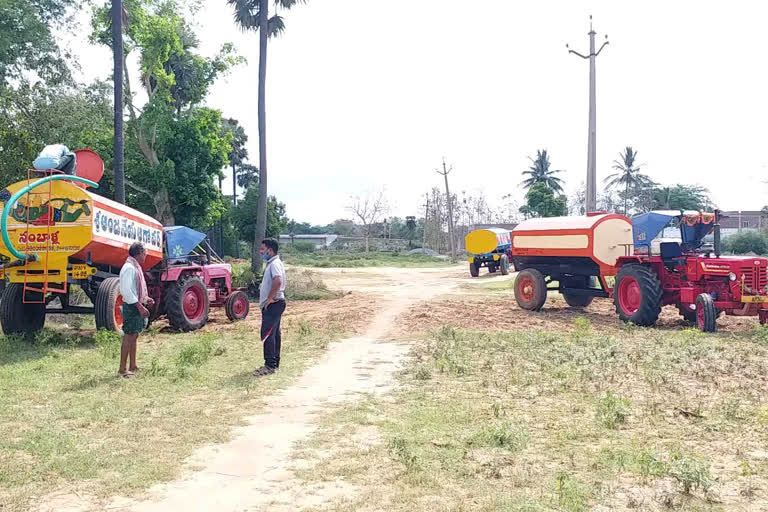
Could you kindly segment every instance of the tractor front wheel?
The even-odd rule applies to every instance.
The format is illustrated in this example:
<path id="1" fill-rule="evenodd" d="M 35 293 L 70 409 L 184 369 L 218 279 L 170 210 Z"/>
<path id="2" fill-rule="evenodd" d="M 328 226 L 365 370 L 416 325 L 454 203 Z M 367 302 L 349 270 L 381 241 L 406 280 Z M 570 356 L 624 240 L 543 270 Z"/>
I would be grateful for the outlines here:
<path id="1" fill-rule="evenodd" d="M 226 314 L 230 321 L 236 321 L 245 319 L 249 312 L 249 303 L 247 294 L 242 291 L 236 291 L 227 298 L 225 305 Z"/>
<path id="2" fill-rule="evenodd" d="M 543 274 L 539 271 L 535 269 L 527 269 L 519 272 L 515 280 L 514 287 L 514 292 L 517 303 L 523 309 L 531 311 L 538 311 L 542 308 L 546 301 L 547 295 L 546 283 Z"/>
<path id="3" fill-rule="evenodd" d="M 629 264 L 621 267 L 618 273 L 614 290 L 614 302 L 617 313 L 622 321 L 629 322 L 642 326 L 653 326 L 660 315 L 662 300 L 662 287 L 654 271 L 648 266 L 637 264 Z"/>
<path id="4" fill-rule="evenodd" d="M 198 277 L 191 275 L 187 275 L 170 284 L 166 294 L 166 312 L 170 325 L 182 331 L 193 331 L 201 328 L 207 323 L 209 311 L 209 302 L 207 288 L 203 281 Z"/>
<path id="5" fill-rule="evenodd" d="M 711 295 L 705 293 L 697 295 L 696 302 L 696 322 L 699 329 L 703 332 L 714 332 L 717 326 L 716 322 L 717 316 L 717 312 Z"/>
<path id="6" fill-rule="evenodd" d="M 45 322 L 45 303 L 24 303 L 24 283 L 9 283 L 3 291 L 0 303 L 0 322 L 3 331 L 6 335 L 19 334 L 31 334 L 42 329 Z M 40 292 L 27 292 L 27 300 L 39 300 Z"/>
<path id="7" fill-rule="evenodd" d="M 469 269 L 471 277 L 478 277 L 479 275 L 479 268 L 475 262 L 471 262 L 473 263 L 469 263 Z"/>

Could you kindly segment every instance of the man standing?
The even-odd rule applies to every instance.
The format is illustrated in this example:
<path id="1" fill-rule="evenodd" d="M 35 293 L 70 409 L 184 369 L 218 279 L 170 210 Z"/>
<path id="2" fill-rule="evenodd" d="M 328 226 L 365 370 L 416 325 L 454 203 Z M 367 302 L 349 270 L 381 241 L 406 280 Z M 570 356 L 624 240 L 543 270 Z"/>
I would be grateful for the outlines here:
<path id="1" fill-rule="evenodd" d="M 132 377 L 138 368 L 136 364 L 136 352 L 138 335 L 145 329 L 145 321 L 149 316 L 149 310 L 154 304 L 154 300 L 148 296 L 147 287 L 144 272 L 141 266 L 146 258 L 146 250 L 140 242 L 134 242 L 129 249 L 129 255 L 120 272 L 119 278 L 120 292 L 122 296 L 123 336 L 119 371 L 119 375 L 126 378 Z M 130 365 L 126 371 L 126 366 L 130 356 Z"/>
<path id="2" fill-rule="evenodd" d="M 280 366 L 281 333 L 280 324 L 282 315 L 285 310 L 285 271 L 278 254 L 279 244 L 274 238 L 268 238 L 262 241 L 260 252 L 263 259 L 267 262 L 260 288 L 260 306 L 262 313 L 261 335 L 265 362 L 263 366 L 254 371 L 254 376 L 260 377 L 274 373 Z"/>

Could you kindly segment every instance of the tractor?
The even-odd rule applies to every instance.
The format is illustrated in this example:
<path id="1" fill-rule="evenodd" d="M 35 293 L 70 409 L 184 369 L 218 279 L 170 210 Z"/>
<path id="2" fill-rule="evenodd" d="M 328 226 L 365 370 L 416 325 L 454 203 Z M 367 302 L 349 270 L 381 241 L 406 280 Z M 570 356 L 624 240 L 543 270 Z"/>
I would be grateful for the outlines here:
<path id="1" fill-rule="evenodd" d="M 768 259 L 760 257 L 721 257 L 720 210 L 711 213 L 668 211 L 655 211 L 632 218 L 634 245 L 634 254 L 620 257 L 616 264 L 618 270 L 613 289 L 613 298 L 617 314 L 622 320 L 643 326 L 655 325 L 663 306 L 674 305 L 688 322 L 705 332 L 714 332 L 717 326 L 716 321 L 720 314 L 740 316 L 758 316 L 761 324 L 768 324 Z M 657 236 L 671 225 L 680 235 L 668 238 Z M 710 247 L 704 243 L 704 238 L 713 233 L 713 243 Z"/>

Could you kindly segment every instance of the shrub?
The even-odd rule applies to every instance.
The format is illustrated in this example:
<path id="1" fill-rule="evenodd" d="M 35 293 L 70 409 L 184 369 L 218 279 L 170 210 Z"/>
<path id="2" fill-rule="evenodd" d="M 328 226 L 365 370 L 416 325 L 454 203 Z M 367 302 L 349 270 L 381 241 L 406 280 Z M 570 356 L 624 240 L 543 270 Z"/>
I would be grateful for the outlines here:
<path id="1" fill-rule="evenodd" d="M 176 365 L 178 368 L 185 367 L 193 367 L 198 368 L 208 361 L 213 354 L 215 349 L 212 337 L 207 335 L 183 346 L 182 346 L 176 357 Z"/>
<path id="2" fill-rule="evenodd" d="M 712 481 L 708 462 L 702 458 L 684 454 L 678 451 L 671 454 L 669 462 L 667 466 L 667 474 L 679 482 L 682 486 L 685 493 L 689 493 L 693 489 L 700 489 L 706 492 L 712 486 Z"/>
<path id="3" fill-rule="evenodd" d="M 300 253 L 312 253 L 316 251 L 316 247 L 313 242 L 305 241 L 300 241 L 285 245 L 290 248 L 291 252 Z"/>
<path id="4" fill-rule="evenodd" d="M 745 232 L 733 234 L 723 240 L 724 248 L 729 252 L 736 254 L 745 254 L 751 252 L 758 254 L 764 254 L 768 253 L 768 236 L 762 233 L 751 231 L 745 231 Z"/>
<path id="5" fill-rule="evenodd" d="M 102 328 L 94 334 L 94 341 L 95 345 L 101 354 L 108 359 L 114 359 L 120 355 L 121 337 L 116 331 L 107 330 Z"/>
<path id="6" fill-rule="evenodd" d="M 509 422 L 502 422 L 491 427 L 484 433 L 483 437 L 486 443 L 492 446 L 504 448 L 513 452 L 520 452 L 526 447 L 529 439 L 527 431 L 521 426 L 517 424 Z"/>
<path id="7" fill-rule="evenodd" d="M 598 402 L 596 410 L 596 418 L 600 424 L 609 429 L 616 429 L 621 424 L 625 423 L 630 413 L 629 401 L 609 391 L 602 396 Z"/>

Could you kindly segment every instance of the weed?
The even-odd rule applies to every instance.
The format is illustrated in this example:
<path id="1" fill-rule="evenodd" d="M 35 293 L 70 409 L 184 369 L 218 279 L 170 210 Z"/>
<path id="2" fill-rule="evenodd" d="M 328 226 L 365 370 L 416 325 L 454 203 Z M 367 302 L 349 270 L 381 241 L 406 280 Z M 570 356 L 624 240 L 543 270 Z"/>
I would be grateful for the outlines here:
<path id="1" fill-rule="evenodd" d="M 107 359 L 113 360 L 120 356 L 121 339 L 120 336 L 117 332 L 104 329 L 101 329 L 94 334 L 94 341 L 95 345 L 100 353 Z"/>
<path id="2" fill-rule="evenodd" d="M 501 401 L 497 401 L 493 403 L 492 407 L 492 411 L 495 418 L 500 418 L 504 416 L 505 416 L 506 412 L 503 404 Z"/>
<path id="3" fill-rule="evenodd" d="M 723 415 L 726 420 L 734 422 L 743 420 L 744 416 L 742 412 L 742 404 L 740 400 L 734 398 L 730 398 L 725 400 L 722 406 L 723 411 Z"/>
<path id="4" fill-rule="evenodd" d="M 418 469 L 418 459 L 411 449 L 407 440 L 400 437 L 395 437 L 390 440 L 389 447 L 391 453 L 405 465 L 407 471 L 413 471 Z"/>
<path id="5" fill-rule="evenodd" d="M 706 492 L 712 486 L 712 481 L 710 473 L 709 464 L 705 459 L 698 457 L 684 454 L 680 451 L 676 451 L 671 454 L 667 467 L 666 474 L 678 481 L 682 485 L 684 493 L 690 493 L 691 490 L 700 489 Z"/>
<path id="6" fill-rule="evenodd" d="M 46 328 L 34 334 L 34 343 L 43 346 L 74 346 L 82 342 L 82 340 L 78 335 L 66 334 L 62 332 Z"/>
<path id="7" fill-rule="evenodd" d="M 588 504 L 589 494 L 583 483 L 569 473 L 560 471 L 556 474 L 556 491 L 559 505 L 561 509 L 570 512 L 582 512 L 588 510 Z"/>
<path id="8" fill-rule="evenodd" d="M 517 424 L 509 422 L 505 422 L 493 426 L 487 429 L 481 436 L 482 440 L 487 444 L 494 447 L 500 447 L 516 453 L 522 451 L 527 445 L 529 438 L 527 431 L 521 426 Z"/>
<path id="9" fill-rule="evenodd" d="M 646 449 L 641 449 L 635 456 L 639 471 L 645 481 L 651 478 L 658 478 L 663 477 L 666 473 L 666 464 L 662 457 Z"/>
<path id="10" fill-rule="evenodd" d="M 573 319 L 573 322 L 575 329 L 572 335 L 572 339 L 577 342 L 583 340 L 588 337 L 591 333 L 592 329 L 592 324 L 590 320 L 585 316 L 580 316 Z"/>
<path id="11" fill-rule="evenodd" d="M 203 335 L 196 340 L 181 347 L 176 357 L 176 364 L 177 368 L 187 368 L 191 367 L 198 368 L 207 362 L 213 354 L 215 349 L 213 339 L 210 335 Z M 186 372 L 182 372 L 185 376 Z M 180 372 L 179 376 L 182 376 Z"/>
<path id="12" fill-rule="evenodd" d="M 768 344 L 768 325 L 755 324 L 752 329 L 751 334 L 751 339 L 760 344 Z"/>
<path id="13" fill-rule="evenodd" d="M 432 376 L 429 367 L 425 365 L 420 365 L 414 373 L 414 378 L 417 380 L 421 380 L 423 381 L 431 379 Z"/>
<path id="14" fill-rule="evenodd" d="M 146 372 L 148 375 L 158 377 L 164 376 L 168 374 L 168 368 L 159 361 L 158 357 L 155 356 L 150 360 L 150 364 Z"/>
<path id="15" fill-rule="evenodd" d="M 596 409 L 596 418 L 599 423 L 606 428 L 611 429 L 616 429 L 620 425 L 625 423 L 631 412 L 630 405 L 628 400 L 620 397 L 612 392 L 608 391 L 599 399 Z"/>
<path id="16" fill-rule="evenodd" d="M 300 339 L 304 339 L 309 337 L 313 334 L 315 329 L 310 322 L 303 318 L 298 320 L 298 335 Z"/>

